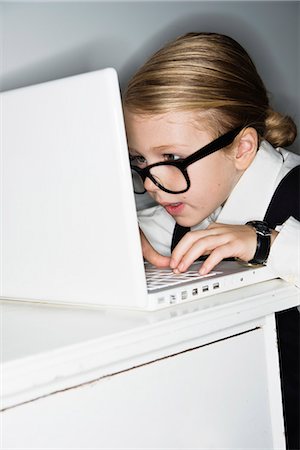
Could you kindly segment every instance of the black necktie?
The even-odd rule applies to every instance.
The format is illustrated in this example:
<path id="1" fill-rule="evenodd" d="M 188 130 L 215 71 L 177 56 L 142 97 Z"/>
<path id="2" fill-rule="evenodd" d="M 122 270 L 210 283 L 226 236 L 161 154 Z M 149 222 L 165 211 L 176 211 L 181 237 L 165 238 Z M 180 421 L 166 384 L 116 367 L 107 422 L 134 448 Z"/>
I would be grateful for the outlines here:
<path id="1" fill-rule="evenodd" d="M 180 225 L 176 223 L 174 228 L 171 245 L 171 252 L 173 251 L 176 246 L 186 233 L 190 231 L 190 227 L 185 227 Z"/>

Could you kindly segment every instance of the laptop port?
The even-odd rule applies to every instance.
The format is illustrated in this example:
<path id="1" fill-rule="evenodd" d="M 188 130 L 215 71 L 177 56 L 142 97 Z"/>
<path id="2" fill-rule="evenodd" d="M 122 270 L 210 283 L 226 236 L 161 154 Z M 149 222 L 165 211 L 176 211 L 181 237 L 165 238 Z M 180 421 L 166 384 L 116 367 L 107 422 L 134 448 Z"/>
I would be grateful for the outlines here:
<path id="1" fill-rule="evenodd" d="M 192 295 L 194 296 L 198 295 L 198 288 L 193 288 L 192 291 Z"/>
<path id="2" fill-rule="evenodd" d="M 207 292 L 209 290 L 209 286 L 207 285 L 206 285 L 202 287 L 202 292 Z"/>
<path id="3" fill-rule="evenodd" d="M 220 287 L 219 283 L 214 283 L 213 285 L 213 289 L 218 289 Z"/>
<path id="4" fill-rule="evenodd" d="M 188 296 L 188 295 L 187 291 L 182 291 L 181 294 L 181 298 L 182 300 L 186 300 Z"/>
<path id="5" fill-rule="evenodd" d="M 176 295 L 172 294 L 171 294 L 169 298 L 170 304 L 172 304 L 176 303 Z"/>

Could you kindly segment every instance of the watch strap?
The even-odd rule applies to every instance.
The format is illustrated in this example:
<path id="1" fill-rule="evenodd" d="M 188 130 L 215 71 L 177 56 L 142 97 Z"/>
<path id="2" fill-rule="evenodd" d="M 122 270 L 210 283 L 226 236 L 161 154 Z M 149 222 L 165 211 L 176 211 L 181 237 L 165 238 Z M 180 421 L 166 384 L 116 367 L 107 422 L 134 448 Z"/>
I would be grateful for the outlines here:
<path id="1" fill-rule="evenodd" d="M 255 253 L 252 259 L 247 263 L 252 264 L 264 264 L 267 260 L 270 252 L 271 240 L 271 233 L 266 223 L 264 222 L 255 221 L 251 222 L 251 221 L 246 223 L 246 225 L 250 225 L 255 229 L 257 238 L 257 245 Z M 261 232 L 261 226 L 265 227 L 265 234 Z M 257 224 L 260 226 L 256 227 L 256 225 Z"/>

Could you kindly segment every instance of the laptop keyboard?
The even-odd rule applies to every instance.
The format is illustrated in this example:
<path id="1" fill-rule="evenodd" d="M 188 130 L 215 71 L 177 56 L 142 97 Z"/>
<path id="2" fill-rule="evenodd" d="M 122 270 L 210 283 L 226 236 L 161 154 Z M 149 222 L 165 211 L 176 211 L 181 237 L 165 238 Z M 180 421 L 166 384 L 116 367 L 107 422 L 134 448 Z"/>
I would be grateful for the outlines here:
<path id="1" fill-rule="evenodd" d="M 206 275 L 200 275 L 198 271 L 199 269 L 199 263 L 195 264 L 195 268 L 191 267 L 188 271 L 180 274 L 174 274 L 171 269 L 159 269 L 154 266 L 150 264 L 146 263 L 145 266 L 145 270 L 147 286 L 148 291 L 155 290 L 161 288 L 171 287 L 172 286 L 177 285 L 198 279 L 202 279 L 220 274 L 223 272 L 211 272 Z"/>

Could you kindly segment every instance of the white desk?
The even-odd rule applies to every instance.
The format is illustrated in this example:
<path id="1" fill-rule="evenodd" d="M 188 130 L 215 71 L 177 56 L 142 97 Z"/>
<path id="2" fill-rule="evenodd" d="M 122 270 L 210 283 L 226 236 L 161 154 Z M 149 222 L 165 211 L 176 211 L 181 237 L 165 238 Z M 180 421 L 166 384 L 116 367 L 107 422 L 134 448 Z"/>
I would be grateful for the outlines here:
<path id="1" fill-rule="evenodd" d="M 1 357 L 2 396 L 1 413 L 2 449 L 93 449 L 189 449 L 251 449 L 285 448 L 274 313 L 300 304 L 299 290 L 281 280 L 274 280 L 152 313 L 104 309 L 86 309 L 7 301 L 1 301 L 2 352 Z"/>

